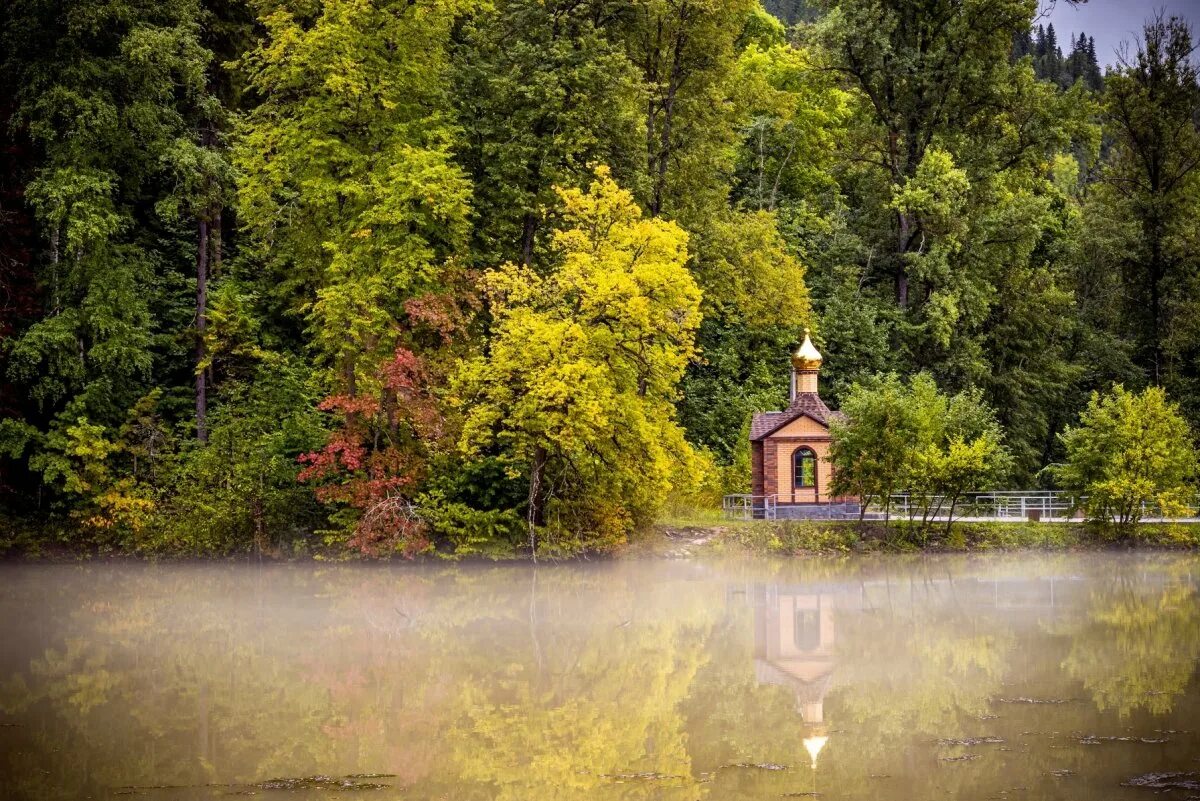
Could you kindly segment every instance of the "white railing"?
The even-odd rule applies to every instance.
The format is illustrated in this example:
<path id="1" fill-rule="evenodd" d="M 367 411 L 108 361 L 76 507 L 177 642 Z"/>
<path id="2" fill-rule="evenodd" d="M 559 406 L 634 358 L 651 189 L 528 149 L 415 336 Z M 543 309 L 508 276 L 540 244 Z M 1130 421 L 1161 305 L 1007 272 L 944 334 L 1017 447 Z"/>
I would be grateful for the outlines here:
<path id="1" fill-rule="evenodd" d="M 776 518 L 776 512 L 778 501 L 778 495 L 758 495 L 737 494 L 725 496 L 723 500 L 723 510 L 725 518 L 742 520 L 763 519 L 772 520 Z"/>
<path id="2" fill-rule="evenodd" d="M 881 499 L 872 499 L 864 510 L 863 519 L 879 521 L 885 518 L 927 521 L 947 521 L 952 515 L 954 520 L 983 520 L 1014 521 L 1018 520 L 1067 521 L 1084 520 L 1086 497 L 1063 491 L 1045 490 L 969 492 L 952 501 L 945 496 L 902 493 L 892 495 L 886 509 Z M 723 512 L 726 519 L 747 520 L 759 519 L 774 520 L 779 518 L 779 495 L 734 494 L 723 497 Z M 1169 519 L 1155 503 L 1142 504 L 1141 518 L 1145 521 Z M 1172 519 L 1192 519 L 1200 514 L 1200 497 L 1185 517 Z"/>
<path id="3" fill-rule="evenodd" d="M 903 493 L 891 496 L 888 510 L 880 500 L 868 503 L 867 514 L 873 518 L 883 517 L 885 513 L 893 518 L 927 520 L 945 520 L 953 514 L 954 519 L 1037 520 L 1057 521 L 1082 520 L 1085 516 L 1086 496 L 1060 491 L 999 491 L 967 493 L 954 501 L 952 511 L 950 499 L 941 496 Z M 1147 520 L 1162 519 L 1166 517 L 1155 503 L 1142 503 L 1141 518 Z M 1188 517 L 1195 514 L 1196 507 L 1194 503 Z"/>
<path id="4" fill-rule="evenodd" d="M 1066 520 L 1079 517 L 1081 497 L 1058 491 L 992 491 L 969 493 L 953 500 L 944 496 L 902 493 L 891 496 L 889 507 L 885 512 L 892 517 L 910 519 L 947 519 L 952 513 L 955 519 L 965 518 L 1009 520 L 1023 519 Z M 874 500 L 868 507 L 868 515 L 881 516 L 885 514 L 884 503 Z"/>

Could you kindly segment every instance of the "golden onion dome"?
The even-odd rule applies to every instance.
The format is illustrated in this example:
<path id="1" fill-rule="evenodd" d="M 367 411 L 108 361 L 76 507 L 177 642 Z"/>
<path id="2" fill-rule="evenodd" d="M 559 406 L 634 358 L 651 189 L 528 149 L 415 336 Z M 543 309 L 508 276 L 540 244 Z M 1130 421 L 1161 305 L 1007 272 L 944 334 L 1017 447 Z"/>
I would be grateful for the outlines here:
<path id="1" fill-rule="evenodd" d="M 796 370 L 818 370 L 822 364 L 823 358 L 819 351 L 815 347 L 812 342 L 809 334 L 809 330 L 806 327 L 804 341 L 796 352 L 792 355 L 791 360 L 793 365 Z"/>

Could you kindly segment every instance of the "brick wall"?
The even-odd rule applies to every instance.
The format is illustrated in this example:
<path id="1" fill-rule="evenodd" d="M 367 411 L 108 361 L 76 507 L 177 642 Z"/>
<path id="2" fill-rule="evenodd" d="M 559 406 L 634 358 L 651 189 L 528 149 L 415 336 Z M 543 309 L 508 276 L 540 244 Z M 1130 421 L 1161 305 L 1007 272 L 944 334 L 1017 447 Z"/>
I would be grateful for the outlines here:
<path id="1" fill-rule="evenodd" d="M 763 443 L 760 441 L 750 442 L 751 450 L 751 468 L 752 472 L 751 491 L 752 495 L 764 495 L 764 482 Z"/>
<path id="2" fill-rule="evenodd" d="M 763 451 L 763 490 L 762 494 L 769 495 L 778 493 L 778 452 L 776 443 L 769 440 L 762 443 Z"/>

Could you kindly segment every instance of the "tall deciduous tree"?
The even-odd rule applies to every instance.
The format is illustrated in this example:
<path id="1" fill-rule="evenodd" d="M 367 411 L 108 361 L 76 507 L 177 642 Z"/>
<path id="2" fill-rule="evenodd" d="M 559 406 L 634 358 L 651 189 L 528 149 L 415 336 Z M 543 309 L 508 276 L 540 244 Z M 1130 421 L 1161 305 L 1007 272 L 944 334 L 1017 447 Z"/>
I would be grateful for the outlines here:
<path id="1" fill-rule="evenodd" d="M 250 88 L 264 100 L 246 116 L 233 156 L 239 169 L 238 212 L 252 240 L 251 253 L 265 271 L 263 295 L 279 305 L 274 324 L 301 328 L 322 369 L 329 395 L 321 407 L 336 416 L 339 426 L 324 449 L 310 455 L 303 477 L 320 483 L 323 497 L 344 511 L 339 519 L 365 548 L 397 543 L 411 552 L 421 535 L 398 524 L 410 519 L 387 512 L 377 527 L 380 509 L 397 509 L 396 497 L 412 495 L 429 446 L 440 434 L 437 408 L 429 395 L 441 364 L 449 360 L 466 283 L 460 262 L 467 231 L 469 183 L 449 152 L 456 134 L 450 110 L 448 49 L 451 25 L 463 5 L 452 0 L 388 1 L 327 0 L 315 8 L 309 3 L 280 3 L 262 19 L 268 35 L 244 60 Z"/>
<path id="2" fill-rule="evenodd" d="M 499 453 L 511 471 L 528 481 L 527 515 L 531 547 L 537 553 L 537 527 L 590 535 L 583 546 L 602 547 L 621 541 L 632 525 L 646 524 L 666 495 L 693 464 L 692 452 L 674 418 L 675 388 L 692 354 L 701 294 L 686 268 L 687 237 L 676 224 L 644 218 L 629 192 L 618 187 L 603 167 L 588 191 L 560 189 L 564 229 L 554 236 L 555 268 L 544 277 L 512 263 L 487 275 L 489 308 L 496 323 L 487 354 L 463 363 L 456 390 L 466 416 L 460 444 L 466 454 Z"/>
<path id="3" fill-rule="evenodd" d="M 206 351 L 209 308 L 208 300 L 209 280 L 221 263 L 223 209 L 227 202 L 232 185 L 232 172 L 227 153 L 220 140 L 226 125 L 226 115 L 218 100 L 207 90 L 211 80 L 207 74 L 201 78 L 204 90 L 188 120 L 191 130 L 188 135 L 178 137 L 164 156 L 174 180 L 173 191 L 159 203 L 159 210 L 168 216 L 189 220 L 195 227 L 196 254 L 195 261 L 195 305 L 194 416 L 196 436 L 202 442 L 207 440 L 208 386 L 209 361 Z"/>
<path id="4" fill-rule="evenodd" d="M 689 227 L 706 213 L 725 204 L 732 159 L 734 107 L 728 101 L 730 87 L 728 83 L 737 53 L 736 44 L 755 5 L 749 0 L 633 0 L 627 37 L 629 56 L 641 72 L 645 88 L 644 143 L 647 179 L 645 189 L 637 193 L 650 216 L 666 215 Z"/>
<path id="5" fill-rule="evenodd" d="M 465 237 L 469 184 L 449 155 L 455 131 L 449 112 L 447 47 L 450 27 L 459 4 L 450 0 L 363 3 L 352 0 L 327 0 L 314 12 L 309 3 L 281 4 L 262 19 L 268 37 L 244 59 L 252 90 L 265 99 L 244 120 L 233 156 L 239 171 L 238 208 L 242 223 L 253 238 L 253 253 L 262 263 L 282 313 L 295 324 L 304 323 L 315 354 L 329 370 L 332 388 L 353 396 L 394 351 L 409 299 L 442 289 L 454 278 L 453 261 Z"/>
<path id="6" fill-rule="evenodd" d="M 829 13 L 805 34 L 818 46 L 827 68 L 839 74 L 855 100 L 849 152 L 842 175 L 849 231 L 858 241 L 851 254 L 860 266 L 859 287 L 878 298 L 889 297 L 892 309 L 875 317 L 888 327 L 893 350 L 907 371 L 927 370 L 950 389 L 983 384 L 991 401 L 1015 422 L 1038 419 L 1038 409 L 1060 405 L 1045 375 L 1065 376 L 1074 317 L 1064 233 L 1075 187 L 1059 179 L 1059 155 L 1078 152 L 1087 160 L 1094 155 L 1099 139 L 1087 120 L 1090 110 L 1083 86 L 1067 93 L 1036 79 L 1028 62 L 1010 59 L 1013 35 L 1027 28 L 1036 4 L 1030 0 L 952 2 L 948 0 L 829 0 Z M 1037 318 L 1047 328 L 1036 366 L 1009 353 L 1021 341 L 992 336 L 994 327 Z M 1049 420 L 1042 417 L 1014 442 L 1031 474 L 1047 439 Z"/>
<path id="7" fill-rule="evenodd" d="M 1182 19 L 1159 16 L 1146 25 L 1134 55 L 1108 78 L 1104 98 L 1105 128 L 1113 140 L 1113 151 L 1101 178 L 1112 202 L 1138 226 L 1121 261 L 1129 303 L 1128 318 L 1135 328 L 1139 362 L 1152 382 L 1195 379 L 1196 371 L 1188 364 L 1200 346 L 1190 321 L 1198 310 L 1192 298 L 1200 273 L 1193 234 L 1200 209 L 1200 85 L 1190 29 Z"/>
<path id="8" fill-rule="evenodd" d="M 639 185 L 646 170 L 639 151 L 643 90 L 638 73 L 621 45 L 622 25 L 628 7 L 618 0 L 506 0 L 479 6 L 462 24 L 453 49 L 454 101 L 462 131 L 458 156 L 476 187 L 472 207 L 474 226 L 472 261 L 489 266 L 509 260 L 531 265 L 539 248 L 542 252 L 552 230 L 543 224 L 546 210 L 555 204 L 553 186 L 576 186 L 586 182 L 591 162 L 609 164 L 617 179 L 628 185 Z"/>
<path id="9" fill-rule="evenodd" d="M 946 139 L 974 132 L 994 136 L 979 125 L 995 124 L 1011 104 L 1000 102 L 1004 86 L 1010 82 L 1009 52 L 1014 33 L 1027 26 L 1033 3 L 1029 0 L 954 2 L 947 0 L 831 0 L 829 12 L 815 31 L 825 48 L 830 68 L 842 73 L 860 97 L 866 162 L 883 171 L 879 176 L 897 195 L 924 170 L 928 184 L 942 151 L 953 163 L 965 160 L 946 150 Z M 883 238 L 888 254 L 881 265 L 893 278 L 896 303 L 903 308 L 922 299 L 923 292 L 910 292 L 914 258 L 922 257 L 932 245 L 938 226 L 910 203 L 893 203 Z M 927 151 L 934 150 L 933 161 L 927 161 Z"/>

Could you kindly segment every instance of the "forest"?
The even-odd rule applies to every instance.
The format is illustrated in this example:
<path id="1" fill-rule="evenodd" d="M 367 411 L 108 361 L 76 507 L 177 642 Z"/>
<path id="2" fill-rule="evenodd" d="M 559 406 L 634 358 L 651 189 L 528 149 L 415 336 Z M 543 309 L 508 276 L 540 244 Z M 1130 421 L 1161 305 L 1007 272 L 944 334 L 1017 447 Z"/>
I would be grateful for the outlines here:
<path id="1" fill-rule="evenodd" d="M 1195 478 L 1193 434 L 1200 419 L 1200 81 L 1188 22 L 1154 14 L 1113 65 L 1102 66 L 1086 33 L 1061 43 L 1036 0 L 481 0 L 7 0 L 0 15 L 0 550 L 44 541 L 98 551 L 191 554 L 267 553 L 484 554 L 510 551 L 536 529 L 538 550 L 552 555 L 612 549 L 674 507 L 710 507 L 749 486 L 748 425 L 752 412 L 786 406 L 790 355 L 808 328 L 825 356 L 821 392 L 831 406 L 869 407 L 869 387 L 969 399 L 984 411 L 991 443 L 1004 452 L 989 480 L 1002 487 L 1052 486 L 1071 477 L 1070 447 L 1137 398 L 1147 399 L 1180 452 L 1172 492 Z"/>

